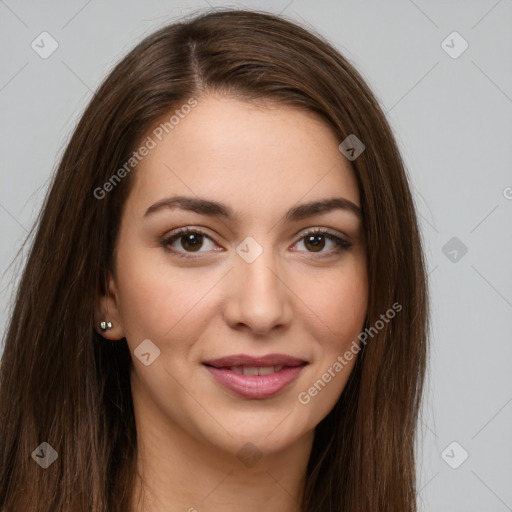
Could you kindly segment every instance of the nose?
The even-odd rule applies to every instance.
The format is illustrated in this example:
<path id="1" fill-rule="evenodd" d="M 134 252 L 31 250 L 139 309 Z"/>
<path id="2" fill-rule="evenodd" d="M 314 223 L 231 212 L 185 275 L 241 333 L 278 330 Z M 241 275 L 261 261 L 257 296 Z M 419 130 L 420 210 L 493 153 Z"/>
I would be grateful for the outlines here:
<path id="1" fill-rule="evenodd" d="M 278 327 L 283 328 L 288 325 L 292 317 L 292 310 L 291 299 L 293 294 L 284 276 L 280 266 L 276 264 L 274 256 L 270 250 L 266 250 L 254 261 L 249 263 L 237 256 L 234 270 L 229 273 L 229 296 L 224 313 L 226 322 L 234 329 L 239 330 L 245 329 L 257 335 L 265 335 Z"/>

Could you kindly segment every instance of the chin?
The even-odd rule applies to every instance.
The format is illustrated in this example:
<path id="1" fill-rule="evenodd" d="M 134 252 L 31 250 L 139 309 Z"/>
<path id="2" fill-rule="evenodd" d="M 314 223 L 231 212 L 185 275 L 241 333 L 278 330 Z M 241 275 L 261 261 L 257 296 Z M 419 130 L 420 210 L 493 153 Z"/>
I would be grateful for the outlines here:
<path id="1" fill-rule="evenodd" d="M 237 454 L 244 446 L 248 445 L 252 446 L 264 455 L 269 455 L 284 450 L 309 432 L 314 431 L 315 423 L 302 411 L 302 418 L 299 414 L 300 410 L 294 403 L 294 399 L 290 396 L 290 404 L 286 405 L 282 404 L 278 407 L 272 407 L 266 410 L 260 406 L 251 411 L 250 404 L 245 404 L 242 410 L 224 410 L 218 415 L 221 425 L 210 418 L 207 425 L 197 425 L 204 440 L 226 452 Z"/>

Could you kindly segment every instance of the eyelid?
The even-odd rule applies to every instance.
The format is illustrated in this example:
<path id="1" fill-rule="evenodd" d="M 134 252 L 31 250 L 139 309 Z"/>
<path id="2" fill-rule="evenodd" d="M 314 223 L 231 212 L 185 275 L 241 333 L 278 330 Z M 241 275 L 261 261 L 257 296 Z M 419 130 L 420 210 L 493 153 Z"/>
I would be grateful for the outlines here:
<path id="1" fill-rule="evenodd" d="M 215 241 L 212 236 L 205 229 L 201 227 L 189 226 L 184 226 L 186 227 L 177 228 L 167 233 L 163 236 L 163 242 L 167 242 L 173 238 L 178 238 L 179 236 L 183 236 L 189 233 L 195 233 L 200 234 L 208 238 L 213 241 Z"/>
<path id="2" fill-rule="evenodd" d="M 297 235 L 298 239 L 297 241 L 308 235 L 318 233 L 326 233 L 338 237 L 342 239 L 346 242 L 349 243 L 348 237 L 341 232 L 330 228 L 322 227 L 314 227 L 312 228 L 307 228 L 301 231 Z"/>

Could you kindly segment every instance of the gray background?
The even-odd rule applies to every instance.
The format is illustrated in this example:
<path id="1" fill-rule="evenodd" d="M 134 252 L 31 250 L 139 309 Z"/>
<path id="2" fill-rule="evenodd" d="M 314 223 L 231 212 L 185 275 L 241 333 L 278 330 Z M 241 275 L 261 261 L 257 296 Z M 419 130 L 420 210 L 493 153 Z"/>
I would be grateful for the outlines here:
<path id="1" fill-rule="evenodd" d="M 512 511 L 512 336 L 512 237 L 512 129 L 512 0 L 434 2 L 416 0 L 340 2 L 289 0 L 274 2 L 210 3 L 216 5 L 258 8 L 284 14 L 317 31 L 336 45 L 357 67 L 373 89 L 390 120 L 409 169 L 425 240 L 432 294 L 432 354 L 421 429 L 418 486 L 421 490 L 421 511 Z M 4 331 L 8 315 L 9 299 L 16 277 L 15 256 L 42 203 L 49 179 L 70 133 L 87 102 L 113 64 L 148 33 L 190 11 L 208 7 L 207 2 L 93 0 L 77 2 L 47 2 L 0 0 L 0 149 L 1 307 L 0 328 Z M 51 56 L 43 60 L 30 45 L 45 30 L 60 44 Z M 460 52 L 463 41 L 452 36 L 442 43 L 455 30 L 470 44 L 466 51 L 454 59 L 445 51 Z"/>

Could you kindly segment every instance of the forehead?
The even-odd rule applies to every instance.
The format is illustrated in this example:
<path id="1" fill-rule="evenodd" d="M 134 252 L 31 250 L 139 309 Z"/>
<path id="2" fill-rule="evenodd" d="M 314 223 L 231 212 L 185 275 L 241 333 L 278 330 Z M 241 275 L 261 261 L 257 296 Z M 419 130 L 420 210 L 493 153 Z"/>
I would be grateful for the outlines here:
<path id="1" fill-rule="evenodd" d="M 188 113 L 175 118 L 172 129 L 163 130 L 160 141 L 152 130 L 147 134 L 154 139 L 155 145 L 137 166 L 132 191 L 129 198 L 132 207 L 141 212 L 151 204 L 168 196 L 183 194 L 214 198 L 231 205 L 235 211 L 251 215 L 261 215 L 261 211 L 278 210 L 299 202 L 340 195 L 359 205 L 359 191 L 352 166 L 338 150 L 339 141 L 331 127 L 314 113 L 287 106 L 267 102 L 251 103 L 219 95 L 210 95 L 201 99 L 193 109 L 187 109 Z M 154 126 L 161 126 L 172 116 L 172 112 Z"/>

